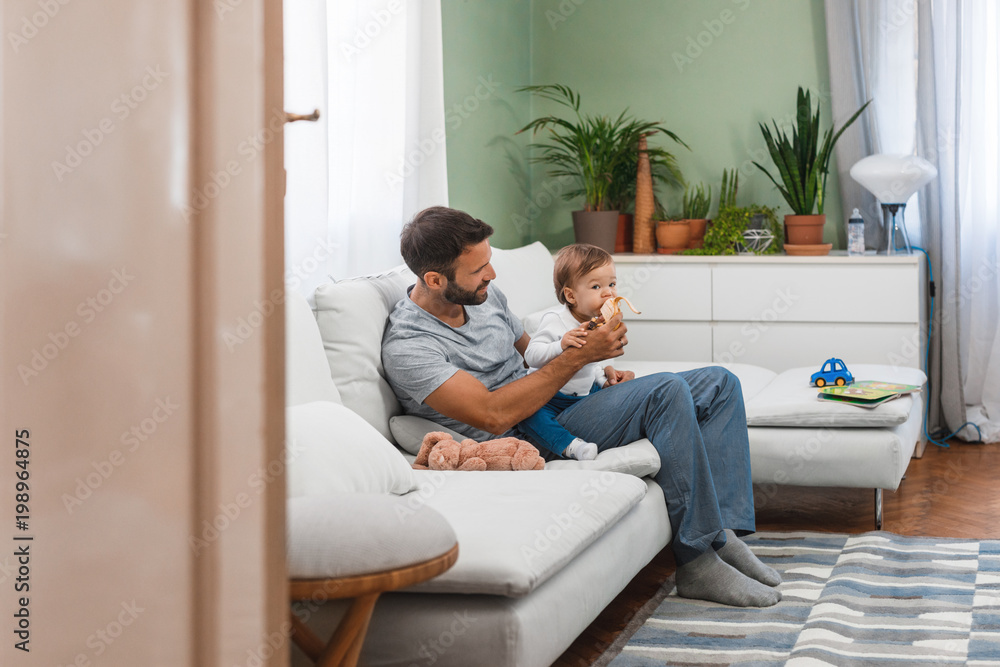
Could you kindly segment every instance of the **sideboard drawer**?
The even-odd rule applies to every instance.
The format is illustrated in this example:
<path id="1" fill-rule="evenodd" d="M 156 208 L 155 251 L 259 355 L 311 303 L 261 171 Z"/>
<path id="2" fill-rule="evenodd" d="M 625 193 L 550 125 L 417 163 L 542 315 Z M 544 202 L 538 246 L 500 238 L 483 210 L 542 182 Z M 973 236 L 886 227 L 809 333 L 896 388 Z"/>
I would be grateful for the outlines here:
<path id="1" fill-rule="evenodd" d="M 649 322 L 637 321 L 629 317 L 626 321 L 628 328 L 628 344 L 622 359 L 626 360 L 655 361 L 706 361 L 712 357 L 712 328 L 709 323 L 681 322 Z"/>
<path id="2" fill-rule="evenodd" d="M 636 315 L 626 311 L 626 320 L 631 321 L 636 320 L 707 321 L 711 319 L 711 290 L 712 278 L 710 266 L 704 265 L 667 265 L 661 262 L 637 263 L 620 263 L 616 263 L 617 286 L 618 294 L 629 299 L 642 314 Z"/>
<path id="3" fill-rule="evenodd" d="M 919 322 L 919 295 L 916 264 L 859 267 L 811 265 L 776 266 L 772 265 L 747 266 L 721 265 L 714 268 L 712 286 L 713 320 L 720 321 L 844 322 L 912 323 Z"/>
<path id="4" fill-rule="evenodd" d="M 763 366 L 779 373 L 790 368 L 813 367 L 818 371 L 826 359 L 837 356 L 849 365 L 856 363 L 880 364 L 920 368 L 925 341 L 917 324 L 852 324 L 784 323 L 766 324 L 759 322 L 731 323 L 717 323 L 713 331 L 714 341 L 713 361 L 717 363 L 746 363 Z"/>

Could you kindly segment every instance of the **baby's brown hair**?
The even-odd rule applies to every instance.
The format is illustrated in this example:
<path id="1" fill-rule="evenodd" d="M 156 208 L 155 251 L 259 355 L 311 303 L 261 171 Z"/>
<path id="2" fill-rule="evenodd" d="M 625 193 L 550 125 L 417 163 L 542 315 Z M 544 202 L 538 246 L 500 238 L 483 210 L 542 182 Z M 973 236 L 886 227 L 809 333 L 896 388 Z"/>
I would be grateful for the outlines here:
<path id="1" fill-rule="evenodd" d="M 563 289 L 593 270 L 612 262 L 613 258 L 610 253 L 596 246 L 589 244 L 573 244 L 564 247 L 556 254 L 553 278 L 557 298 L 561 304 L 567 304 Z"/>

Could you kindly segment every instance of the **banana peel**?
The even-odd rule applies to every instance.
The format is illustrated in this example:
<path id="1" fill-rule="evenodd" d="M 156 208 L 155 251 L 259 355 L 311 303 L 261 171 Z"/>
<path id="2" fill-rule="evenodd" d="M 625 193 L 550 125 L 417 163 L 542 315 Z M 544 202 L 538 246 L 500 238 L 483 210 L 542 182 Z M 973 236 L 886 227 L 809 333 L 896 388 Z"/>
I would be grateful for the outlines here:
<path id="1" fill-rule="evenodd" d="M 601 307 L 601 316 L 604 321 L 599 323 L 597 317 L 591 319 L 588 329 L 594 329 L 609 321 L 616 315 L 622 312 L 619 303 L 623 301 L 635 314 L 642 314 L 631 303 L 627 298 L 620 296 L 607 299 Z M 615 328 L 620 328 L 621 322 Z"/>

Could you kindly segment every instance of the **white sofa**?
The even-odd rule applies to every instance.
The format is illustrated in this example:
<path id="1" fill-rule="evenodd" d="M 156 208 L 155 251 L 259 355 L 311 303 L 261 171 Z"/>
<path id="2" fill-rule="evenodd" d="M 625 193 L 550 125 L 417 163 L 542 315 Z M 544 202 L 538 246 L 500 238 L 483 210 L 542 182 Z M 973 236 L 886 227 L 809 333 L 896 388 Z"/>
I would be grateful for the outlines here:
<path id="1" fill-rule="evenodd" d="M 594 462 L 554 461 L 538 472 L 443 473 L 410 471 L 406 466 L 428 426 L 403 415 L 381 367 L 380 342 L 388 313 L 415 278 L 402 266 L 382 275 L 325 284 L 316 289 L 314 314 L 300 297 L 288 301 L 289 509 L 291 576 L 341 576 L 343 568 L 322 558 L 322 540 L 351 540 L 351 536 L 314 535 L 320 523 L 297 516 L 306 499 L 337 491 L 398 493 L 400 521 L 426 507 L 436 511 L 457 538 L 461 554 L 455 566 L 443 575 L 400 593 L 384 595 L 377 604 L 361 659 L 364 665 L 546 666 L 551 664 L 652 557 L 669 543 L 671 534 L 661 490 L 649 478 L 660 466 L 654 448 L 645 440 L 603 453 Z M 781 373 L 743 364 L 725 364 L 740 378 L 747 406 L 754 482 L 896 489 L 920 432 L 920 399 L 905 397 L 871 410 L 820 403 L 807 385 L 809 368 Z M 494 250 L 495 281 L 530 332 L 542 311 L 557 304 L 551 286 L 552 258 L 538 243 L 517 250 Z M 868 366 L 851 368 L 858 377 L 922 384 L 919 370 Z M 346 605 L 330 601 L 309 612 L 308 625 L 328 637 Z M 615 363 L 640 375 L 660 371 L 679 371 L 703 365 L 633 360 L 625 356 Z M 394 525 L 372 525 L 362 530 L 394 532 Z M 295 649 L 293 664 L 307 664 Z M 338 501 L 331 496 L 329 512 L 336 513 Z M 410 451 L 392 450 L 389 440 Z"/>

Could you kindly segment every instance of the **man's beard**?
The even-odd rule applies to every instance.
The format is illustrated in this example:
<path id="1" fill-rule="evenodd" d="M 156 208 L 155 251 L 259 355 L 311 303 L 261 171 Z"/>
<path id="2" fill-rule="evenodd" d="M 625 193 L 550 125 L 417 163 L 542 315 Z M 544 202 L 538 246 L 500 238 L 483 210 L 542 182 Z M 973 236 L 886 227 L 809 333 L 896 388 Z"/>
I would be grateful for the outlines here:
<path id="1" fill-rule="evenodd" d="M 463 289 L 453 282 L 449 281 L 445 289 L 444 297 L 449 302 L 457 305 L 468 306 L 481 305 L 488 297 L 488 292 L 479 292 L 482 288 L 488 285 L 490 281 L 483 281 L 477 290 L 472 291 Z"/>

